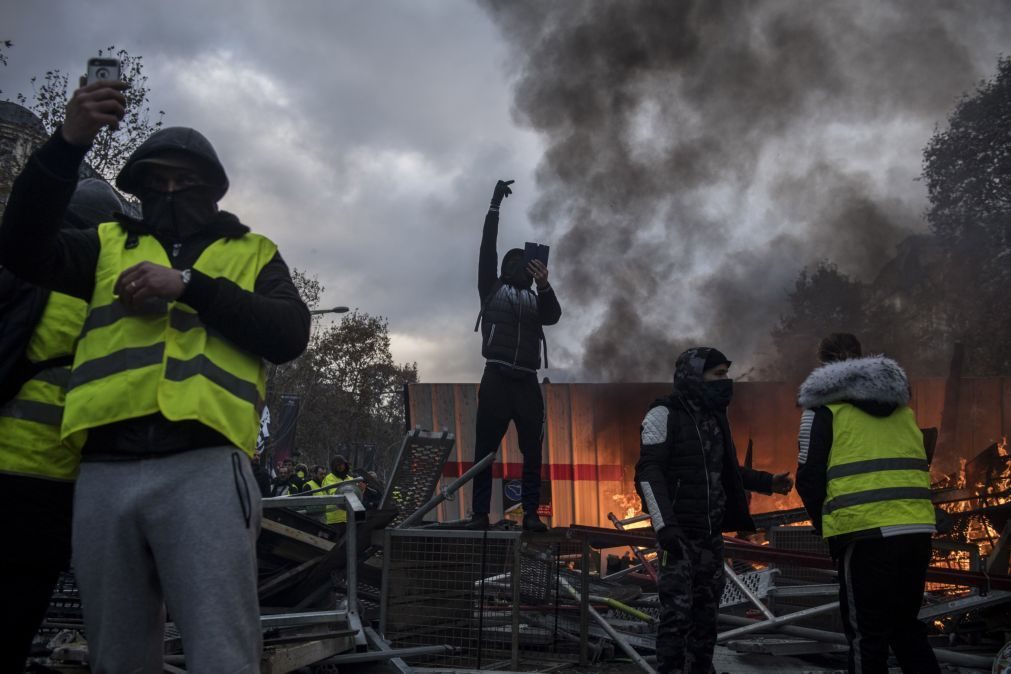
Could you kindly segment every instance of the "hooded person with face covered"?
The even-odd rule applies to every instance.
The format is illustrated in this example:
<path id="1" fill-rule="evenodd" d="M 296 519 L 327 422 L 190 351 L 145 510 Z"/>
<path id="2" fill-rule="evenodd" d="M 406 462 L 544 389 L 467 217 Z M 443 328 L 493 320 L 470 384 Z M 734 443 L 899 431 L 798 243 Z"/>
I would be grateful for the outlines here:
<path id="1" fill-rule="evenodd" d="M 635 482 L 645 510 L 650 514 L 661 552 L 659 590 L 661 609 L 657 646 L 659 672 L 711 672 L 718 607 L 724 583 L 722 532 L 754 530 L 744 490 L 788 494 L 793 484 L 788 472 L 776 475 L 740 466 L 726 413 L 733 394 L 733 381 L 727 376 L 731 361 L 715 348 L 702 347 L 687 350 L 676 359 L 673 394 L 653 402 L 641 425 L 641 455 L 636 467 Z"/>
<path id="2" fill-rule="evenodd" d="M 32 366 L 14 397 L 0 407 L 0 512 L 5 513 L 2 528 L 7 547 L 0 557 L 0 630 L 0 672 L 23 672 L 32 641 L 42 620 L 59 574 L 69 567 L 71 551 L 71 529 L 74 483 L 79 466 L 84 433 L 61 439 L 61 421 L 74 346 L 85 319 L 87 305 L 84 300 L 35 287 L 32 300 L 40 302 L 42 312 L 26 347 L 25 358 Z M 98 179 L 81 180 L 64 215 L 64 229 L 92 229 L 124 209 L 120 199 L 108 184 Z M 10 278 L 5 270 L 2 275 L 4 286 Z"/>
<path id="3" fill-rule="evenodd" d="M 308 342 L 310 317 L 274 244 L 216 206 L 229 187 L 227 176 L 209 141 L 192 128 L 168 128 L 151 135 L 131 156 L 116 179 L 118 188 L 141 199 L 142 218 L 121 215 L 93 230 L 62 230 L 60 224 L 78 180 L 78 168 L 100 129 L 117 125 L 124 115 L 123 83 L 103 81 L 75 90 L 63 124 L 31 158 L 14 183 L 0 230 L 0 262 L 26 280 L 85 301 L 87 309 L 67 387 L 61 434 L 64 440 L 87 430 L 74 499 L 73 553 L 93 671 L 162 671 L 165 605 L 182 635 L 187 670 L 258 672 L 262 645 L 257 592 L 256 544 L 262 507 L 251 465 L 266 386 L 266 360 L 279 364 L 299 356 Z"/>
<path id="4" fill-rule="evenodd" d="M 523 457 L 522 486 L 523 528 L 532 531 L 546 531 L 538 516 L 544 418 L 544 404 L 537 378 L 543 344 L 546 364 L 546 344 L 542 327 L 557 324 L 562 310 L 548 279 L 548 269 L 539 261 L 535 260 L 524 266 L 522 249 L 511 249 L 502 257 L 501 274 L 497 274 L 497 242 L 499 209 L 503 199 L 511 194 L 511 181 L 500 181 L 496 185 L 484 225 L 479 255 L 478 288 L 482 305 L 478 321 L 482 337 L 482 353 L 487 362 L 480 385 L 476 427 L 475 463 L 496 451 L 511 421 L 516 425 L 519 446 Z M 488 528 L 493 470 L 489 467 L 476 476 L 473 482 L 472 517 L 468 527 L 478 529 Z"/>

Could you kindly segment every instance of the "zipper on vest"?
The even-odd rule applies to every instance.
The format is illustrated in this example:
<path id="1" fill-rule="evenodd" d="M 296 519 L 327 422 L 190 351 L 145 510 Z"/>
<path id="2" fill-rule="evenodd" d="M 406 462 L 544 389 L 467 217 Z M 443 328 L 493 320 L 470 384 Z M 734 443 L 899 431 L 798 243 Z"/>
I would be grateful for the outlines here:
<path id="1" fill-rule="evenodd" d="M 181 250 L 182 244 L 183 243 L 175 243 L 174 245 L 173 243 L 172 253 L 172 257 L 174 258 L 178 257 L 179 254 Z"/>
<path id="2" fill-rule="evenodd" d="M 496 327 L 496 323 L 493 323 L 490 332 L 486 345 L 490 347 L 493 339 Z"/>
<path id="3" fill-rule="evenodd" d="M 706 487 L 707 501 L 706 513 L 709 535 L 713 535 L 711 519 L 711 510 L 710 479 L 704 445 L 701 437 L 701 433 L 696 419 L 687 407 L 686 403 L 682 400 L 682 405 L 688 413 L 693 422 L 700 444 L 700 451 Z"/>
<path id="4" fill-rule="evenodd" d="M 516 295 L 519 312 L 517 322 L 517 331 L 516 348 L 515 348 L 513 365 L 518 365 L 518 354 L 522 338 L 522 324 L 523 306 L 520 294 L 521 291 L 517 291 Z"/>
<path id="5" fill-rule="evenodd" d="M 700 450 L 705 479 L 707 498 L 707 504 L 706 513 L 709 535 L 713 535 L 711 520 L 711 511 L 710 478 L 704 445 L 702 441 L 700 430 L 693 417 L 693 421 L 700 444 Z"/>

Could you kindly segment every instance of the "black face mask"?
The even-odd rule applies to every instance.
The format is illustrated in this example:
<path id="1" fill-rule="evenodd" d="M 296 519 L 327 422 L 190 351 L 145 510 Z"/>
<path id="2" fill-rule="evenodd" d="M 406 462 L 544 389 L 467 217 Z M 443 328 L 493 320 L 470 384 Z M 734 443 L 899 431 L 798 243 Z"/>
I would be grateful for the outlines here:
<path id="1" fill-rule="evenodd" d="M 215 202 L 202 187 L 193 187 L 169 193 L 150 191 L 141 196 L 143 219 L 157 234 L 176 239 L 184 239 L 201 230 L 215 215 L 218 209 Z"/>
<path id="2" fill-rule="evenodd" d="M 730 403 L 733 395 L 733 379 L 721 379 L 713 381 L 703 382 L 702 393 L 702 401 L 705 407 L 714 411 L 721 411 L 726 410 Z"/>

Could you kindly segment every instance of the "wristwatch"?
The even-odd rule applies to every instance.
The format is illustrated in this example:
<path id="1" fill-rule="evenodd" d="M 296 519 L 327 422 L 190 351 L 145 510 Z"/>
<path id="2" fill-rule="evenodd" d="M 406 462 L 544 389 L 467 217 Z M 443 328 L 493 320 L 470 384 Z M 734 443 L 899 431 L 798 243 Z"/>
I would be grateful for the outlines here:
<path id="1" fill-rule="evenodd" d="M 188 287 L 189 283 L 190 283 L 192 274 L 191 269 L 186 269 L 181 271 L 181 279 L 184 285 L 184 287 Z"/>

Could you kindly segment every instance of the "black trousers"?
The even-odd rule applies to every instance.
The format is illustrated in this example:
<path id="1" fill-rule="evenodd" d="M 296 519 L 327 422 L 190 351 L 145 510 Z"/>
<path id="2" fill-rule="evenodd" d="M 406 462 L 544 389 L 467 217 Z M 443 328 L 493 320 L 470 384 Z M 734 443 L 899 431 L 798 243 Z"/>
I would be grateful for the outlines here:
<path id="1" fill-rule="evenodd" d="M 717 638 L 717 624 L 719 605 L 725 582 L 723 542 L 721 534 L 709 538 L 680 540 L 680 549 L 672 552 L 661 551 L 658 586 L 661 609 L 657 638 L 658 674 L 708 674 L 713 671 L 713 656 Z"/>
<path id="2" fill-rule="evenodd" d="M 903 673 L 931 674 L 941 672 L 926 636 L 926 626 L 916 618 L 922 603 L 925 579 L 931 552 L 931 536 L 924 533 L 855 541 L 846 546 L 838 561 L 841 610 L 850 647 L 848 671 L 869 674 L 886 673 L 889 647 L 895 655 Z"/>
<path id="3" fill-rule="evenodd" d="M 540 489 L 544 419 L 544 402 L 535 373 L 518 375 L 487 364 L 480 384 L 476 426 L 475 463 L 496 452 L 511 420 L 516 425 L 519 447 L 523 456 L 522 491 L 522 505 L 525 513 L 536 513 L 540 498 Z M 489 514 L 492 491 L 492 470 L 490 466 L 473 479 L 472 511 L 476 514 Z"/>
<path id="4" fill-rule="evenodd" d="M 4 513 L 3 524 L 4 549 L 0 556 L 0 673 L 23 672 L 34 636 L 47 610 L 53 589 L 61 571 L 69 567 L 74 484 L 8 474 L 0 474 L 0 513 Z"/>

